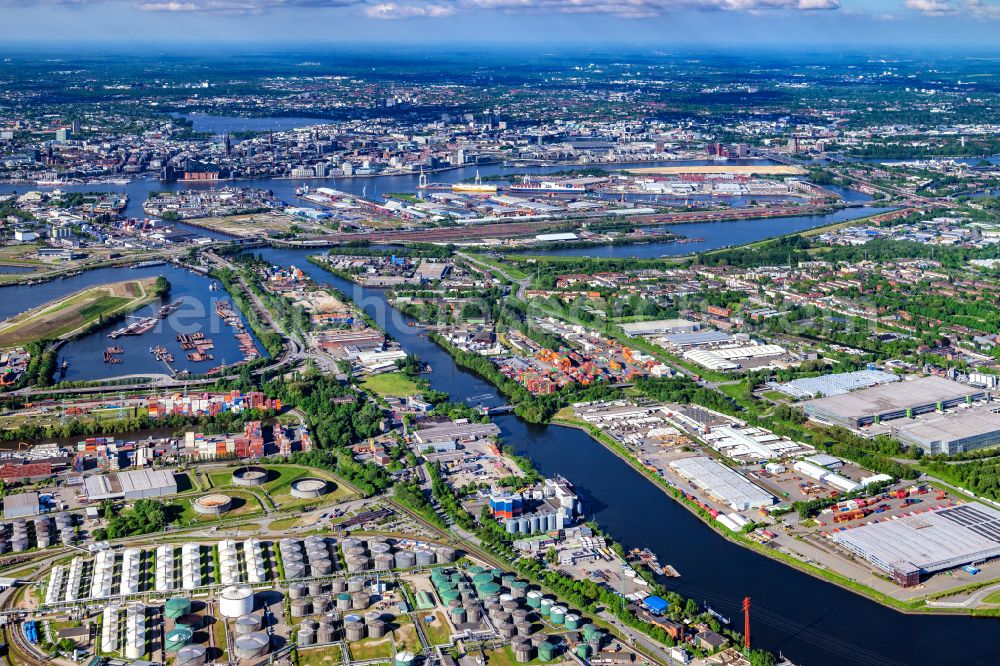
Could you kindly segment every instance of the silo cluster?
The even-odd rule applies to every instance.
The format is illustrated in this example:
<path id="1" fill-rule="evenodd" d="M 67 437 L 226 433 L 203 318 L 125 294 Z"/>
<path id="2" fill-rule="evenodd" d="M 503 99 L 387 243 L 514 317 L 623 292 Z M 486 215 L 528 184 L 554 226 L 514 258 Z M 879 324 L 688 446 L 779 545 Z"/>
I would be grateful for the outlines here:
<path id="1" fill-rule="evenodd" d="M 234 585 L 242 582 L 242 578 L 240 570 L 237 541 L 230 539 L 226 539 L 218 543 L 218 556 L 220 579 L 220 583 L 225 586 Z"/>
<path id="2" fill-rule="evenodd" d="M 56 565 L 51 568 L 45 596 L 45 603 L 50 605 L 62 600 L 62 592 L 64 580 L 66 573 L 66 568 L 60 565 Z"/>
<path id="3" fill-rule="evenodd" d="M 146 610 L 144 604 L 136 603 L 126 607 L 125 630 L 125 645 L 123 653 L 126 658 L 134 660 L 142 658 L 147 652 L 147 641 Z"/>
<path id="4" fill-rule="evenodd" d="M 33 521 L 35 536 L 35 540 L 37 548 L 46 548 L 53 545 L 53 522 L 52 518 L 45 516 L 37 516 Z"/>
<path id="5" fill-rule="evenodd" d="M 112 593 L 112 585 L 115 567 L 115 555 L 114 551 L 107 549 L 98 552 L 95 558 L 92 576 L 90 594 L 91 598 L 104 598 L 109 597 Z"/>
<path id="6" fill-rule="evenodd" d="M 175 559 L 175 547 L 168 545 L 161 545 L 156 548 L 155 567 L 154 586 L 156 591 L 161 593 L 170 592 L 175 589 L 176 582 Z"/>
<path id="7" fill-rule="evenodd" d="M 143 554 L 141 550 L 137 548 L 127 548 L 123 552 L 120 575 L 119 594 L 123 596 L 127 596 L 137 594 L 140 590 L 141 573 Z"/>
<path id="8" fill-rule="evenodd" d="M 203 586 L 204 582 L 202 554 L 200 545 L 195 543 L 185 543 L 182 547 L 181 559 L 182 573 L 182 587 L 187 590 L 191 590 Z"/>
<path id="9" fill-rule="evenodd" d="M 257 538 L 250 538 L 242 543 L 247 582 L 252 583 L 260 583 L 267 581 L 267 574 L 264 563 L 263 551 L 261 543 Z"/>
<path id="10" fill-rule="evenodd" d="M 100 641 L 101 651 L 105 653 L 111 653 L 118 651 L 118 641 L 120 630 L 119 624 L 121 607 L 117 605 L 109 605 L 104 608 L 102 620 Z"/>
<path id="11" fill-rule="evenodd" d="M 10 550 L 15 553 L 27 551 L 29 547 L 28 524 L 24 519 L 15 519 L 11 524 Z"/>
<path id="12" fill-rule="evenodd" d="M 76 533 L 74 527 L 74 522 L 72 514 L 62 512 L 54 516 L 55 530 L 58 534 L 60 542 L 64 545 L 71 545 L 76 539 Z"/>
<path id="13" fill-rule="evenodd" d="M 306 538 L 303 543 L 306 557 L 305 558 L 309 566 L 309 575 L 313 577 L 323 576 L 327 576 L 333 573 L 334 569 L 334 561 L 331 557 L 331 543 L 325 538 L 317 535 L 313 535 Z"/>

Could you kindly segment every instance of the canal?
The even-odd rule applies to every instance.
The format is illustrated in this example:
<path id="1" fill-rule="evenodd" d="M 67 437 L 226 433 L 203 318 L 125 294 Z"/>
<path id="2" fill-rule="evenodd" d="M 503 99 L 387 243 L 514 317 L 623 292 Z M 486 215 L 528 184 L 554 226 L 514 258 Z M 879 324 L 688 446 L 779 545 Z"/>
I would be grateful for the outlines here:
<path id="1" fill-rule="evenodd" d="M 921 665 L 988 666 L 1000 661 L 1000 627 L 996 619 L 902 614 L 726 541 L 611 452 L 581 431 L 566 427 L 530 425 L 511 415 L 497 418 L 506 442 L 533 460 L 542 474 L 563 474 L 577 487 L 588 514 L 627 548 L 648 547 L 659 555 L 661 562 L 674 565 L 683 576 L 668 583 L 681 594 L 711 605 L 717 612 L 738 622 L 741 598 L 748 595 L 753 599 L 752 630 L 754 645 L 784 654 L 801 666 L 866 665 L 870 666 Z M 351 297 L 409 352 L 416 353 L 434 368 L 429 377 L 432 388 L 449 393 L 456 402 L 470 398 L 473 404 L 501 405 L 505 401 L 490 384 L 458 368 L 448 355 L 407 323 L 408 318 L 389 306 L 381 291 L 363 288 L 329 274 L 306 261 L 308 250 L 265 249 L 257 252 L 273 264 L 299 266 L 318 282 L 330 284 Z"/>

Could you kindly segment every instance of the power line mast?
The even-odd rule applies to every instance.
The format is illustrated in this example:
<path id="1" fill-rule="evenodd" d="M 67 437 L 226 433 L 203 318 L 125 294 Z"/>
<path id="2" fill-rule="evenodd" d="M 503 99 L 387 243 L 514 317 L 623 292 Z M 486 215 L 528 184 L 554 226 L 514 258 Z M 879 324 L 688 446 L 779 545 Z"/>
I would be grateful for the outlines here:
<path id="1" fill-rule="evenodd" d="M 745 597 L 742 604 L 742 609 L 744 613 L 744 648 L 749 651 L 750 645 L 750 611 L 751 601 L 750 597 Z"/>

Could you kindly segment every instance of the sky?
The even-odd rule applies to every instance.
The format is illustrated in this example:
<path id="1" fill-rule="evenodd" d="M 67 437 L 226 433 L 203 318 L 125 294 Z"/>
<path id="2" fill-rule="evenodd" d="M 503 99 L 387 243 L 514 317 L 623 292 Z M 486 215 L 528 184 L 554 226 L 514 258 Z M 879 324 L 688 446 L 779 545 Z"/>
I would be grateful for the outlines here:
<path id="1" fill-rule="evenodd" d="M 584 44 L 593 46 L 627 44 L 714 46 L 835 46 L 993 49 L 1000 44 L 1000 0 L 0 0 L 0 23 L 4 37 L 14 42 L 59 44 L 190 43 L 215 44 L 240 43 L 351 44 L 418 44 L 467 46 L 477 44 Z"/>

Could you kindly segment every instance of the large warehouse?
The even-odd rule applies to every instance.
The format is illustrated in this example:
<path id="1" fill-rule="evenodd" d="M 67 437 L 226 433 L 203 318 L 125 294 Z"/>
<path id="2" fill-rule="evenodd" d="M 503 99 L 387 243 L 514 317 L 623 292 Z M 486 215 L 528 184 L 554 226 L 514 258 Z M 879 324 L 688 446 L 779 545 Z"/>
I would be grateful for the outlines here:
<path id="1" fill-rule="evenodd" d="M 892 428 L 891 435 L 907 445 L 918 447 L 928 454 L 945 454 L 950 455 L 1000 445 L 1000 406 L 988 403 L 979 408 L 966 409 L 905 422 Z"/>
<path id="2" fill-rule="evenodd" d="M 997 557 L 1000 553 L 1000 512 L 982 504 L 964 504 L 957 506 L 936 509 L 899 518 L 865 525 L 829 534 L 832 540 L 890 574 L 897 583 L 906 587 L 918 584 L 922 576 Z"/>
<path id="3" fill-rule="evenodd" d="M 816 377 L 801 378 L 777 385 L 776 389 L 794 398 L 815 398 L 819 396 L 834 396 L 857 390 L 888 383 L 894 383 L 900 381 L 900 376 L 876 370 L 863 370 L 854 372 L 829 374 Z"/>
<path id="4" fill-rule="evenodd" d="M 669 465 L 677 474 L 690 481 L 709 495 L 737 511 L 767 507 L 774 503 L 774 497 L 734 470 L 710 458 L 703 456 L 696 456 L 671 462 Z"/>
<path id="5" fill-rule="evenodd" d="M 986 397 L 983 390 L 939 377 L 929 376 L 911 380 L 879 386 L 840 395 L 819 398 L 805 403 L 805 411 L 808 416 L 816 420 L 850 428 L 856 428 L 885 420 L 906 417 L 956 406 L 964 402 L 970 402 Z"/>
<path id="6" fill-rule="evenodd" d="M 123 498 L 127 500 L 131 500 L 176 494 L 178 490 L 176 481 L 173 474 L 167 470 L 139 469 L 108 475 L 89 476 L 85 478 L 85 490 L 90 501 Z"/>

